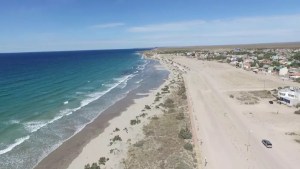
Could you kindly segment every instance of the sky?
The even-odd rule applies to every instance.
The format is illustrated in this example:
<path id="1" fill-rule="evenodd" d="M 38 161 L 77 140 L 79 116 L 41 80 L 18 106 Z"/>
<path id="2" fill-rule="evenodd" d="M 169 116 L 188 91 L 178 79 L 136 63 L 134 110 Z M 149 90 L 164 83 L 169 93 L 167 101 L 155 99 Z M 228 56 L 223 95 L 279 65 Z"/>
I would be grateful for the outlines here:
<path id="1" fill-rule="evenodd" d="M 110 49 L 179 46 L 218 45 L 281 42 L 300 42 L 300 0 L 294 0 L 173 0 L 0 0 L 0 52 L 56 51 L 74 50 Z"/>

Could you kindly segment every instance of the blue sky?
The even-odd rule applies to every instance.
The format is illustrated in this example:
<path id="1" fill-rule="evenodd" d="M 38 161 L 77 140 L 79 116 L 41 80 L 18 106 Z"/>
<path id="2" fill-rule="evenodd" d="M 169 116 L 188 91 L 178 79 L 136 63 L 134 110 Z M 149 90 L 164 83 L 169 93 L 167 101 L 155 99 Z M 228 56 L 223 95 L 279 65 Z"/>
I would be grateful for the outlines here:
<path id="1" fill-rule="evenodd" d="M 0 0 L 0 52 L 43 51 L 70 50 L 107 49 L 122 48 L 132 48 L 166 46 L 216 45 L 223 44 L 257 43 L 272 42 L 283 42 L 300 41 L 300 0 L 294 0 L 219 0 L 99 0 Z"/>

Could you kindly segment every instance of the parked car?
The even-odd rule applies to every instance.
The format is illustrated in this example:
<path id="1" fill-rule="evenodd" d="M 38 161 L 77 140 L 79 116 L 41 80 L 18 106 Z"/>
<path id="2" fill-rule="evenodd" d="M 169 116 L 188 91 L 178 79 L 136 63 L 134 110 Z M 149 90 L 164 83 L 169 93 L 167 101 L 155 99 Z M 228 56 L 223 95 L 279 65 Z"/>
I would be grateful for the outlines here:
<path id="1" fill-rule="evenodd" d="M 269 140 L 263 139 L 262 142 L 267 148 L 272 148 L 272 144 Z"/>

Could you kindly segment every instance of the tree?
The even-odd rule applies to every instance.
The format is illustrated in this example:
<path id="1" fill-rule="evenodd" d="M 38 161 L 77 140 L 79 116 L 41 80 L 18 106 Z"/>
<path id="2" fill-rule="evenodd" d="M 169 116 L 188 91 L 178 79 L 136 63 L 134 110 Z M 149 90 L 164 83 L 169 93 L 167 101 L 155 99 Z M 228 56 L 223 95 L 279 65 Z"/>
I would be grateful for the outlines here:
<path id="1" fill-rule="evenodd" d="M 293 59 L 298 60 L 296 61 L 300 61 L 300 52 L 298 52 L 293 55 Z"/>

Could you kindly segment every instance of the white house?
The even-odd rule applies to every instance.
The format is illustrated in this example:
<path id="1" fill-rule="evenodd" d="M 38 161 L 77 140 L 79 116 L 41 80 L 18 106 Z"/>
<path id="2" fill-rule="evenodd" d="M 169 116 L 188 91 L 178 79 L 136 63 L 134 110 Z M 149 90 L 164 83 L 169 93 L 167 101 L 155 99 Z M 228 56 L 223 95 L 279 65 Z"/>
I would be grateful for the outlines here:
<path id="1" fill-rule="evenodd" d="M 279 70 L 279 74 L 280 76 L 284 76 L 288 74 L 288 68 L 286 67 L 284 67 Z"/>
<path id="2" fill-rule="evenodd" d="M 300 89 L 296 87 L 292 87 L 288 88 L 285 88 L 278 91 L 278 98 L 280 102 L 289 106 L 295 106 L 300 103 Z"/>

